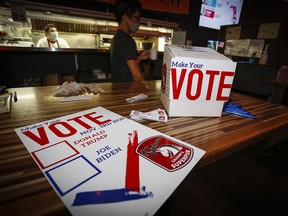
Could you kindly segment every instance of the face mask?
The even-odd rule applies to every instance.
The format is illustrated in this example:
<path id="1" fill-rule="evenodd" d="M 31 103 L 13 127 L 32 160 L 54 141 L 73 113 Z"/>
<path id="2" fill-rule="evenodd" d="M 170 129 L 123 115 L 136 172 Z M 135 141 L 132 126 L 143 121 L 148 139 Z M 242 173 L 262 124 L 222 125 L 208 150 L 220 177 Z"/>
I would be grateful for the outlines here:
<path id="1" fill-rule="evenodd" d="M 140 23 L 138 22 L 133 22 L 129 27 L 130 31 L 132 32 L 136 32 L 138 29 L 140 25 Z"/>
<path id="2" fill-rule="evenodd" d="M 53 41 L 57 41 L 58 37 L 58 32 L 50 32 L 50 36 L 49 39 L 51 39 Z"/>

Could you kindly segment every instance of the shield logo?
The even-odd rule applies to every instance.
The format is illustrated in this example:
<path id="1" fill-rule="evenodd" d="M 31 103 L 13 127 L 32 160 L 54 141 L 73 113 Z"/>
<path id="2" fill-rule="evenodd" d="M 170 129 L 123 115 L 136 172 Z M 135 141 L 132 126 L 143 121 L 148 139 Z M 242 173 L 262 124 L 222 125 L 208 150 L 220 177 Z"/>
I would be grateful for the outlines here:
<path id="1" fill-rule="evenodd" d="M 182 168 L 190 162 L 193 157 L 194 153 L 193 149 L 186 146 L 180 143 L 166 137 L 159 135 L 161 136 L 156 136 L 150 137 L 142 141 L 137 147 L 136 152 L 141 156 L 170 172 L 178 170 Z"/>

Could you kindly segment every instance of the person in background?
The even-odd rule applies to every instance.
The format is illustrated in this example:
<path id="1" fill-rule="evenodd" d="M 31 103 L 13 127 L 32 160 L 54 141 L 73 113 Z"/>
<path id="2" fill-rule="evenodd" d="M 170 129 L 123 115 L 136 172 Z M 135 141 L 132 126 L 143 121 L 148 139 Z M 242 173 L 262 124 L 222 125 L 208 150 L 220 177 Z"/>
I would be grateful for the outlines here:
<path id="1" fill-rule="evenodd" d="M 141 61 L 149 58 L 150 52 L 149 50 L 144 51 L 138 56 L 136 44 L 134 40 L 130 35 L 138 30 L 140 25 L 139 21 L 142 8 L 141 4 L 136 0 L 118 0 L 116 3 L 116 9 L 115 13 L 117 21 L 119 25 L 117 30 L 112 40 L 110 50 L 111 69 L 112 79 L 113 82 L 121 82 L 142 81 L 144 80 L 141 69 L 138 64 Z"/>
<path id="2" fill-rule="evenodd" d="M 58 48 L 70 48 L 68 44 L 63 38 L 59 38 L 58 35 L 58 33 L 56 27 L 52 24 L 48 24 L 44 29 L 46 37 L 41 38 L 37 43 L 36 47 L 41 47 Z"/>

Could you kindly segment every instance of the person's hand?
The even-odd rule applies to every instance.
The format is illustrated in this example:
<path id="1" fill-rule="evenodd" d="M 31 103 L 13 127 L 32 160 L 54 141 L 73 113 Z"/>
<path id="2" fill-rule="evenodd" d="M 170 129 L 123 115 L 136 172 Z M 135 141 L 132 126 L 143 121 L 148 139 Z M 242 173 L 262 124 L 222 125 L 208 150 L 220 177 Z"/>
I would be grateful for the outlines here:
<path id="1" fill-rule="evenodd" d="M 142 52 L 137 58 L 137 62 L 139 63 L 140 61 L 148 59 L 150 56 L 150 50 L 146 50 Z"/>

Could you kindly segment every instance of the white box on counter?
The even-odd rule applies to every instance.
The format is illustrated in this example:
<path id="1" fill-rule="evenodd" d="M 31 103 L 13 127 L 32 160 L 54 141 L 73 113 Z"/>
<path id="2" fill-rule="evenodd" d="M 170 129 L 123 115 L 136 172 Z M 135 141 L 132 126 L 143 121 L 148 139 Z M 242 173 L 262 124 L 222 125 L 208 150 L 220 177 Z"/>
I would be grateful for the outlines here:
<path id="1" fill-rule="evenodd" d="M 210 48 L 190 46 L 169 45 L 165 46 L 162 69 L 162 82 L 160 99 L 167 112 L 170 117 L 181 116 L 186 116 L 219 117 L 221 116 L 224 103 L 229 99 L 236 67 L 236 63 L 227 57 L 215 51 Z"/>

